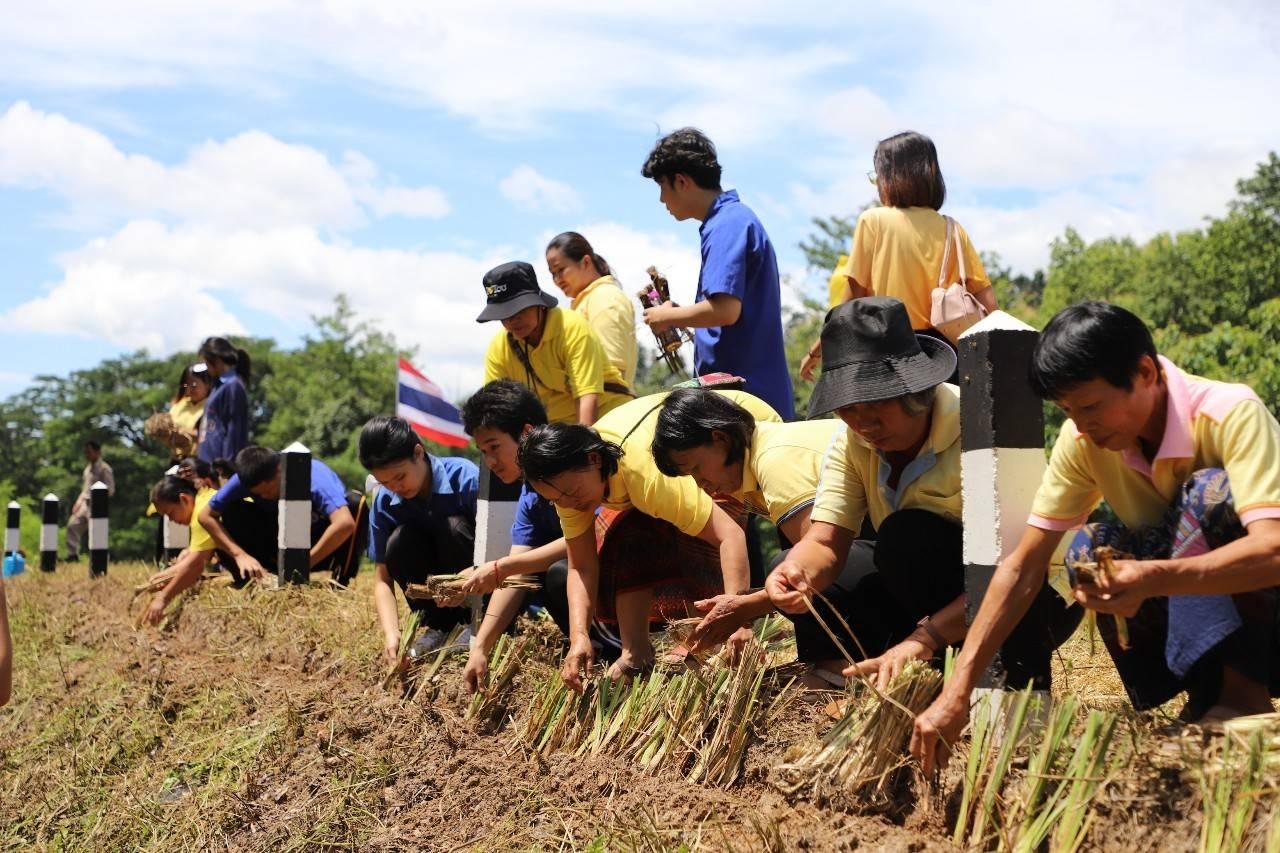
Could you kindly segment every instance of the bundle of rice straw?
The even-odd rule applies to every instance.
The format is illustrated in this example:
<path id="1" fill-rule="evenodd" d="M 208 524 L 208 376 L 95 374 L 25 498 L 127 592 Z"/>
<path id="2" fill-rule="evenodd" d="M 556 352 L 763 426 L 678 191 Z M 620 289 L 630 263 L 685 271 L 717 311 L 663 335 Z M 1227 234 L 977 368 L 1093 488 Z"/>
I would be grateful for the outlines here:
<path id="1" fill-rule="evenodd" d="M 417 600 L 423 600 L 455 597 L 460 595 L 467 576 L 463 574 L 441 574 L 429 576 L 425 583 L 407 585 L 405 592 L 406 598 Z M 500 588 L 535 590 L 541 588 L 541 583 L 532 575 L 515 575 L 506 579 L 500 584 Z"/>
<path id="2" fill-rule="evenodd" d="M 872 810 L 882 810 L 892 805 L 896 779 L 907 762 L 906 751 L 916 715 L 929 706 L 941 690 L 943 676 L 924 662 L 913 661 L 890 683 L 884 694 L 877 693 L 868 682 L 852 682 L 852 695 L 841 718 L 820 741 L 793 747 L 773 776 L 775 787 L 789 795 L 806 794 L 820 803 L 843 794 Z"/>
<path id="3" fill-rule="evenodd" d="M 527 636 L 517 642 L 504 632 L 498 639 L 489 658 L 489 682 L 487 687 L 473 695 L 467 713 L 467 719 L 476 720 L 484 724 L 497 725 L 511 693 L 528 641 Z"/>
<path id="4" fill-rule="evenodd" d="M 1099 546 L 1095 550 L 1096 561 L 1082 561 L 1074 563 L 1072 567 L 1078 579 L 1094 583 L 1100 578 L 1110 578 L 1114 576 L 1115 569 L 1113 560 L 1118 559 L 1133 559 L 1132 555 L 1114 551 L 1110 546 Z M 1118 644 L 1122 650 L 1130 649 L 1130 638 L 1126 618 L 1116 614 L 1115 618 Z M 1086 616 L 1091 634 L 1095 630 L 1097 614 L 1094 610 L 1086 610 Z"/>

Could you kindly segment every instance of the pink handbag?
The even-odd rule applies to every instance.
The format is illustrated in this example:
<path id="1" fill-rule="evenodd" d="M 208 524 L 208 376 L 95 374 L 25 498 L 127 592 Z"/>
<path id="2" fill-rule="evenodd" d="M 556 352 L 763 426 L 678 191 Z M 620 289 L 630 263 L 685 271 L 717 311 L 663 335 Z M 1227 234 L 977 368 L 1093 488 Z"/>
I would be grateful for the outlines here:
<path id="1" fill-rule="evenodd" d="M 947 227 L 943 257 L 936 287 L 932 290 L 931 325 L 955 345 L 960 335 L 987 315 L 987 311 L 966 287 L 965 261 L 958 227 L 950 216 L 943 216 Z M 957 262 L 958 276 L 948 284 L 948 272 L 953 246 Z"/>

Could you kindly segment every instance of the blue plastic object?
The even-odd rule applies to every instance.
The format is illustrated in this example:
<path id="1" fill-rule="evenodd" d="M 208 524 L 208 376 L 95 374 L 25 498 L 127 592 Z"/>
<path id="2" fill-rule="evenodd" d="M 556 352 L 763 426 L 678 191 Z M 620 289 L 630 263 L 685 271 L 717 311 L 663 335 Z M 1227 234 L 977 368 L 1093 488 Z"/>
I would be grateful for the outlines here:
<path id="1" fill-rule="evenodd" d="M 4 577 L 10 577 L 24 573 L 26 568 L 25 558 L 19 553 L 11 553 L 4 556 L 2 573 Z"/>

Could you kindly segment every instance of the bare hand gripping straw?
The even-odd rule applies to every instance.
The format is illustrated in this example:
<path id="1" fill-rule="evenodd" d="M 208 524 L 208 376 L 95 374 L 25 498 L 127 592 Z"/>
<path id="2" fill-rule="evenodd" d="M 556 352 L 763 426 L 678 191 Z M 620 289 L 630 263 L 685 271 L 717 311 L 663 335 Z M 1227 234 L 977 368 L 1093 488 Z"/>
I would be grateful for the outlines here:
<path id="1" fill-rule="evenodd" d="M 673 375 L 685 375 L 678 352 L 683 342 L 692 340 L 692 334 L 686 329 L 671 328 L 664 331 L 654 333 L 661 357 L 667 365 Z M 655 307 L 671 301 L 668 281 L 653 265 L 646 270 L 651 280 L 650 284 L 639 291 L 637 295 L 641 304 L 644 309 Z"/>

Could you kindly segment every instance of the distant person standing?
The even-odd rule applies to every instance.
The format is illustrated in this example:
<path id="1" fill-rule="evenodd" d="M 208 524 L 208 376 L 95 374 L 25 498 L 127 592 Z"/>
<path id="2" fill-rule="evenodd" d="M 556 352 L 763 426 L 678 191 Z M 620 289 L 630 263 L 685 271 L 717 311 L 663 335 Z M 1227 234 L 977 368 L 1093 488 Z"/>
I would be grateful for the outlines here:
<path id="1" fill-rule="evenodd" d="M 227 339 L 220 337 L 209 337 L 202 343 L 198 354 L 210 373 L 217 381 L 205 406 L 200 432 L 198 457 L 211 463 L 218 459 L 233 459 L 249 442 L 249 405 L 247 387 L 251 374 L 250 356 L 245 350 L 234 347 Z"/>
<path id="2" fill-rule="evenodd" d="M 114 476 L 111 466 L 102 459 L 101 446 L 97 441 L 89 440 L 84 443 L 84 458 L 88 461 L 82 473 L 82 488 L 72 507 L 66 531 L 66 561 L 78 561 L 81 541 L 85 536 L 90 522 L 90 491 L 97 482 L 104 482 L 108 489 L 108 496 L 114 496 L 115 490 Z"/>
<path id="3" fill-rule="evenodd" d="M 721 371 L 745 378 L 745 390 L 769 403 L 786 421 L 794 418 L 794 396 L 784 351 L 779 274 L 775 253 L 765 229 L 751 209 L 739 201 L 738 192 L 721 188 L 721 169 L 714 144 L 698 129 L 682 128 L 659 140 L 641 170 L 644 177 L 653 179 L 660 186 L 660 199 L 675 220 L 700 220 L 701 266 L 695 303 L 687 306 L 663 305 L 645 310 L 645 322 L 657 333 L 673 326 L 694 328 L 696 372 L 699 376 Z"/>

